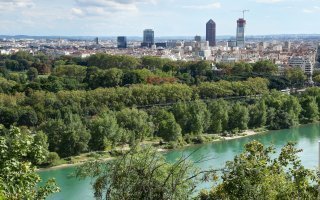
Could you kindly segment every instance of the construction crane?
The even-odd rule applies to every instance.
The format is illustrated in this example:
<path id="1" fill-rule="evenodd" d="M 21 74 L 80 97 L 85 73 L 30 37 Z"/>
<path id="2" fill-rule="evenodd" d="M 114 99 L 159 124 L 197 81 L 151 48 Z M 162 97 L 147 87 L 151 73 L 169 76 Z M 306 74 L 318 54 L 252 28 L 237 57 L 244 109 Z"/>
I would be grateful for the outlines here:
<path id="1" fill-rule="evenodd" d="M 243 20 L 245 17 L 245 13 L 251 11 L 249 10 L 243 10 L 241 11 L 243 14 Z"/>

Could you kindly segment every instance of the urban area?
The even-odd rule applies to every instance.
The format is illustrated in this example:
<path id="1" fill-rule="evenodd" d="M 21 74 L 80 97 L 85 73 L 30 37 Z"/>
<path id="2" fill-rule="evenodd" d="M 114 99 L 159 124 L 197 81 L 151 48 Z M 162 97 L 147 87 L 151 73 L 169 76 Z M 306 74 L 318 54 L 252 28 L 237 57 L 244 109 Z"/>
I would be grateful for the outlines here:
<path id="1" fill-rule="evenodd" d="M 101 53 L 106 53 L 112 55 L 128 55 L 139 58 L 146 56 L 152 56 L 169 59 L 173 61 L 196 61 L 203 60 L 212 61 L 213 70 L 220 70 L 215 67 L 214 63 L 235 63 L 237 62 L 254 63 L 258 61 L 267 60 L 271 61 L 278 66 L 278 72 L 281 76 L 287 68 L 294 67 L 298 67 L 302 69 L 308 77 L 308 82 L 313 85 L 312 76 L 313 72 L 320 67 L 317 61 L 320 37 L 319 35 L 283 35 L 246 37 L 245 33 L 245 29 L 247 22 L 243 17 L 236 21 L 235 36 L 230 38 L 225 37 L 218 40 L 216 34 L 217 27 L 215 22 L 211 18 L 205 25 L 205 37 L 198 35 L 193 38 L 177 39 L 156 38 L 156 32 L 152 29 L 147 29 L 143 30 L 142 41 L 137 37 L 130 40 L 125 36 L 119 36 L 115 38 L 109 38 L 102 40 L 97 37 L 92 39 L 76 39 L 74 38 L 68 39 L 56 37 L 52 38 L 28 38 L 21 36 L 16 38 L 12 38 L 3 36 L 0 42 L 0 54 L 5 55 L 10 55 L 20 51 L 26 51 L 32 54 L 39 52 L 43 53 L 54 58 L 62 56 L 68 56 L 86 58 L 94 54 Z"/>

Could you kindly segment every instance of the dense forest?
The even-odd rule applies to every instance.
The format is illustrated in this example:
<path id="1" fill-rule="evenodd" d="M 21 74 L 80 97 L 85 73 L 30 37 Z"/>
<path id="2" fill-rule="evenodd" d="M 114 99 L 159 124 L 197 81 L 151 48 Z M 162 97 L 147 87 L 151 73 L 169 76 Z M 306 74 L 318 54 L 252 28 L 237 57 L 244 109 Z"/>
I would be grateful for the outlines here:
<path id="1" fill-rule="evenodd" d="M 248 129 L 255 129 L 259 128 L 276 129 L 288 128 L 299 124 L 317 121 L 319 117 L 320 95 L 320 90 L 312 87 L 302 94 L 290 95 L 275 91 L 289 87 L 302 87 L 306 78 L 302 71 L 298 69 L 287 69 L 284 75 L 278 75 L 277 66 L 268 61 L 261 61 L 254 64 L 239 63 L 231 64 L 213 64 L 207 61 L 189 62 L 173 62 L 169 60 L 152 57 L 137 58 L 126 56 L 115 56 L 104 54 L 97 54 L 85 59 L 70 57 L 60 57 L 54 59 L 42 54 L 32 55 L 25 52 L 19 52 L 10 56 L 1 56 L 0 63 L 0 124 L 3 124 L 5 132 L 9 130 L 12 125 L 30 129 L 33 133 L 42 132 L 46 135 L 49 150 L 53 154 L 64 158 L 87 152 L 108 150 L 121 145 L 128 145 L 133 146 L 148 139 L 159 139 L 170 148 L 189 143 L 201 143 L 207 140 L 204 134 L 232 135 Z"/>

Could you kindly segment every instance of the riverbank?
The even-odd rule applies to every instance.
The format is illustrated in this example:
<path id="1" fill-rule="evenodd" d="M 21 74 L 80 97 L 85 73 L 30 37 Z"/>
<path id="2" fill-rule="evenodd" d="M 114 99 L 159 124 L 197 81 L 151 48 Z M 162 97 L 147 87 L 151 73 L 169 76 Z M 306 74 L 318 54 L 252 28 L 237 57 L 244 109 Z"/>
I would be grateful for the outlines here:
<path id="1" fill-rule="evenodd" d="M 298 126 L 288 129 L 269 131 L 265 133 L 247 136 L 240 139 L 233 137 L 229 140 L 213 143 L 202 144 L 196 145 L 192 145 L 186 148 L 171 150 L 165 153 L 165 157 L 168 162 L 172 163 L 179 159 L 183 155 L 189 155 L 193 153 L 190 157 L 190 161 L 197 162 L 196 167 L 201 170 L 220 169 L 225 166 L 226 162 L 231 161 L 244 150 L 244 145 L 253 140 L 256 140 L 260 142 L 266 147 L 273 146 L 277 155 L 288 142 L 295 142 L 298 149 L 304 149 L 299 154 L 301 161 L 306 168 L 313 170 L 317 168 L 318 164 L 315 153 L 318 152 L 318 142 L 320 139 L 320 123 L 313 124 L 310 124 Z M 61 189 L 61 192 L 55 194 L 48 198 L 48 200 L 66 199 L 71 200 L 76 200 L 80 199 L 87 200 L 94 200 L 94 193 L 92 189 L 92 179 L 80 180 L 74 177 L 70 177 L 70 174 L 74 173 L 74 167 L 41 172 L 39 174 L 43 181 L 43 183 L 52 178 L 56 179 L 57 183 Z M 211 181 L 197 185 L 198 190 L 205 189 L 210 189 L 213 182 Z M 198 160 L 202 158 L 207 158 L 202 163 Z"/>
<path id="2" fill-rule="evenodd" d="M 215 138 L 204 141 L 202 140 L 197 143 L 189 143 L 184 145 L 177 148 L 166 148 L 165 145 L 159 145 L 159 142 L 142 142 L 141 145 L 150 145 L 155 147 L 160 152 L 166 152 L 174 150 L 201 144 L 213 143 L 221 141 L 229 140 L 233 140 L 252 136 L 266 132 L 268 130 L 247 130 L 243 132 L 236 135 L 232 135 L 225 136 L 210 134 L 205 134 L 201 135 L 201 137 L 210 138 Z M 81 165 L 82 164 L 89 161 L 100 161 L 102 162 L 111 160 L 116 158 L 118 156 L 112 156 L 111 157 L 110 152 L 106 151 L 104 152 L 94 152 L 83 154 L 65 159 L 60 159 L 66 162 L 73 162 L 71 163 L 65 163 L 53 166 L 40 168 L 37 169 L 38 172 L 46 171 L 55 170 L 72 167 Z M 113 150 L 114 151 L 121 155 L 121 153 L 131 150 L 128 146 L 124 146 L 122 147 L 118 147 Z M 100 155 L 102 156 L 97 156 Z"/>

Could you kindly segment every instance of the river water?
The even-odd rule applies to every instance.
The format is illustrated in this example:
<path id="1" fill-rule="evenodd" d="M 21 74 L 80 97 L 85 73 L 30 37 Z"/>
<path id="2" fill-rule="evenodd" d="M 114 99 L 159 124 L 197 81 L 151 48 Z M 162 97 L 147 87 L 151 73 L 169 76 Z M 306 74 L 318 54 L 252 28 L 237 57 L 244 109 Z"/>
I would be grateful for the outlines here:
<path id="1" fill-rule="evenodd" d="M 277 131 L 270 131 L 266 133 L 238 139 L 194 146 L 172 151 L 166 154 L 166 158 L 170 163 L 177 159 L 183 154 L 188 155 L 197 149 L 197 151 L 189 158 L 194 161 L 198 161 L 200 157 L 213 158 L 207 161 L 200 163 L 196 166 L 202 169 L 216 168 L 216 169 L 224 167 L 226 161 L 232 160 L 234 156 L 242 152 L 245 144 L 252 140 L 256 140 L 266 145 L 274 145 L 278 152 L 289 141 L 297 142 L 297 147 L 304 150 L 299 154 L 303 164 L 305 166 L 312 169 L 316 169 L 318 162 L 318 142 L 320 139 L 320 124 L 311 124 L 290 129 Z M 90 179 L 78 181 L 78 179 L 70 177 L 70 174 L 74 171 L 74 167 L 67 168 L 47 171 L 39 172 L 43 182 L 53 177 L 55 178 L 62 192 L 52 195 L 47 199 L 52 200 L 90 200 L 94 199 L 91 185 L 90 184 L 91 180 Z M 211 184 L 210 183 L 200 184 L 199 188 L 210 188 Z"/>

